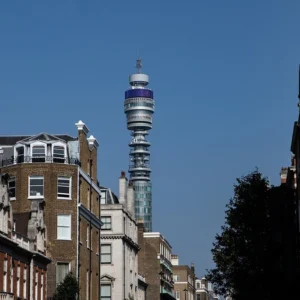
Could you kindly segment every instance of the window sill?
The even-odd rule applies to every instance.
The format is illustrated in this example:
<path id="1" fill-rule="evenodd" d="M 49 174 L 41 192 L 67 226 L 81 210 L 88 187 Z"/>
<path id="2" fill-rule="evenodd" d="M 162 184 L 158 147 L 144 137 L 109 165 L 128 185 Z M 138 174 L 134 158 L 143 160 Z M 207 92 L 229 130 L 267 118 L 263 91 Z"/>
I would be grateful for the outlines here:
<path id="1" fill-rule="evenodd" d="M 28 199 L 44 199 L 44 196 L 28 196 Z"/>
<path id="2" fill-rule="evenodd" d="M 58 197 L 57 196 L 57 200 L 72 200 L 72 198 Z"/>
<path id="3" fill-rule="evenodd" d="M 62 238 L 57 238 L 58 241 L 72 241 L 72 239 Z"/>
<path id="4" fill-rule="evenodd" d="M 12 201 L 16 200 L 16 197 L 13 197 L 9 199 Z"/>

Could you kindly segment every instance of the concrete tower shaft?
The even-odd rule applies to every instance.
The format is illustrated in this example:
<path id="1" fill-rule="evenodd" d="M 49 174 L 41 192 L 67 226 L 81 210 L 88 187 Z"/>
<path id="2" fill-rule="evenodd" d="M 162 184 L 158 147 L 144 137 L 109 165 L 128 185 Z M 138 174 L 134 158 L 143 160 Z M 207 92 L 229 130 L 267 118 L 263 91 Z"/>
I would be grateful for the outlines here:
<path id="1" fill-rule="evenodd" d="M 127 127 L 131 132 L 132 139 L 129 144 L 130 150 L 130 154 L 129 173 L 135 189 L 135 208 L 136 218 L 144 221 L 146 229 L 150 232 L 152 229 L 152 189 L 150 176 L 151 172 L 150 165 L 150 144 L 146 138 L 148 132 L 152 127 L 152 116 L 154 112 L 154 106 L 153 91 L 145 87 L 149 84 L 149 76 L 145 74 L 140 74 L 141 64 L 141 60 L 137 60 L 137 65 L 138 73 L 129 76 L 129 82 L 132 87 L 125 92 L 124 110 L 127 120 Z"/>

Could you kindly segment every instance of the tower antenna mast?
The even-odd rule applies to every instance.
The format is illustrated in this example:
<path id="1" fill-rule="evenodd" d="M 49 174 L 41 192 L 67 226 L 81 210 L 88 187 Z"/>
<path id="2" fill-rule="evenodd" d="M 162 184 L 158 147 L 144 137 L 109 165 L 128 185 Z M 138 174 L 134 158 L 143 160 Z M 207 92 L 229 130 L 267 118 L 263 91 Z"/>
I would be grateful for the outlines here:
<path id="1" fill-rule="evenodd" d="M 139 57 L 136 61 L 136 63 L 137 73 L 140 74 L 141 73 L 142 65 L 142 61 Z"/>

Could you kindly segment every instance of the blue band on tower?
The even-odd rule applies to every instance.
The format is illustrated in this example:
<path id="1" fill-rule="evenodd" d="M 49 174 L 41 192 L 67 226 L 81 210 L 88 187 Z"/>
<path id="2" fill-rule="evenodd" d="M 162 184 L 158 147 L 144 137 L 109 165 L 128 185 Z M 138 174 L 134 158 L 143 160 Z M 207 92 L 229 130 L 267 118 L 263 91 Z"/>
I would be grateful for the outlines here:
<path id="1" fill-rule="evenodd" d="M 125 91 L 125 99 L 138 97 L 149 98 L 153 99 L 153 91 L 148 89 L 132 89 Z"/>

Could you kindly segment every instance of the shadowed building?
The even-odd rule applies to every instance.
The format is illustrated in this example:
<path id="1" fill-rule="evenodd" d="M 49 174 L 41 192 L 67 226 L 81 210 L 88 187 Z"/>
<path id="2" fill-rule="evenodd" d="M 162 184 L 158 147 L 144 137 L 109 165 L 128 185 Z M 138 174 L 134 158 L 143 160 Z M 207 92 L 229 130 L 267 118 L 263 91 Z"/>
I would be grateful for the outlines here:
<path id="1" fill-rule="evenodd" d="M 27 213 L 20 213 L 18 214 L 13 212 L 8 194 L 8 175 L 0 174 L 0 299 L 12 300 L 17 299 L 35 299 L 46 300 L 46 288 L 47 266 L 51 261 L 47 256 L 46 247 L 47 247 L 45 235 L 46 228 L 44 224 L 43 207 L 36 199 L 31 202 L 31 210 Z"/>
<path id="2" fill-rule="evenodd" d="M 168 241 L 159 232 L 145 232 L 143 221 L 138 221 L 138 242 L 140 249 L 138 256 L 139 273 L 144 276 L 148 285 L 147 290 L 147 299 L 159 299 L 161 300 L 166 299 L 175 300 L 173 276 L 173 271 L 171 261 L 171 252 L 172 248 Z"/>

